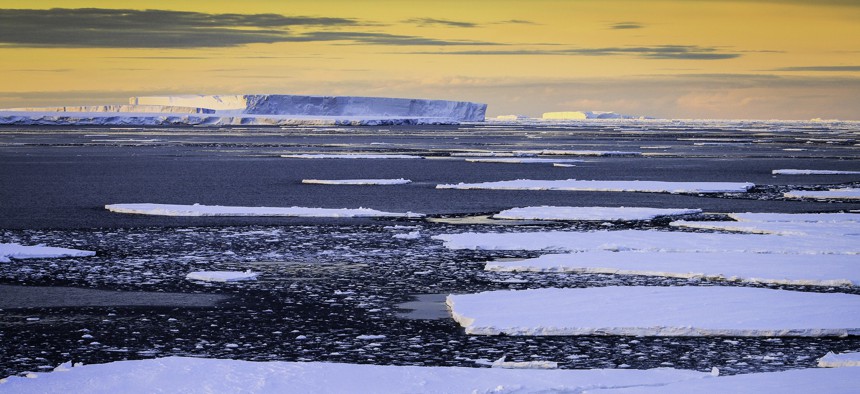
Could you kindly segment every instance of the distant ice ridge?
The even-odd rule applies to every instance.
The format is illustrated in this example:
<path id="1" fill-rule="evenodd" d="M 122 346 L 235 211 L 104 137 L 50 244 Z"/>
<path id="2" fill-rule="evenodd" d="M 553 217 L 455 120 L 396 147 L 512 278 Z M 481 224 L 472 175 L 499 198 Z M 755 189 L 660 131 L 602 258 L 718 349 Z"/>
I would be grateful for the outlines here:
<path id="1" fill-rule="evenodd" d="M 17 108 L 0 110 L 0 124 L 44 125 L 174 125 L 215 126 L 238 125 L 295 125 L 299 124 L 330 125 L 430 124 L 449 124 L 485 121 L 486 104 L 458 101 L 374 97 L 334 96 L 264 95 L 203 95 L 131 97 L 128 105 L 72 106 L 33 108 Z"/>
<path id="2" fill-rule="evenodd" d="M 596 288 L 550 288 L 515 291 L 502 290 L 462 295 L 448 295 L 446 302 L 452 312 L 453 318 L 471 335 L 516 335 L 520 336 L 571 335 L 680 336 L 803 336 L 810 337 L 860 335 L 860 296 L 848 294 L 826 294 L 755 288 L 680 286 L 667 287 L 651 286 L 611 286 Z"/>
<path id="3" fill-rule="evenodd" d="M 44 258 L 67 257 L 83 257 L 94 256 L 95 252 L 91 251 L 54 247 L 50 247 L 42 245 L 30 246 L 21 245 L 16 243 L 0 243 L 0 262 L 9 262 L 13 259 Z"/>
<path id="4" fill-rule="evenodd" d="M 134 203 L 132 204 L 113 204 L 105 205 L 106 209 L 113 212 L 121 213 L 163 216 L 274 216 L 297 217 L 330 217 L 334 218 L 357 217 L 394 217 L 417 218 L 423 217 L 425 215 L 411 212 L 400 213 L 385 212 L 367 208 L 320 208 L 298 207 L 253 207 L 231 206 L 210 206 L 197 204 L 191 205 L 160 204 L 146 203 Z"/>

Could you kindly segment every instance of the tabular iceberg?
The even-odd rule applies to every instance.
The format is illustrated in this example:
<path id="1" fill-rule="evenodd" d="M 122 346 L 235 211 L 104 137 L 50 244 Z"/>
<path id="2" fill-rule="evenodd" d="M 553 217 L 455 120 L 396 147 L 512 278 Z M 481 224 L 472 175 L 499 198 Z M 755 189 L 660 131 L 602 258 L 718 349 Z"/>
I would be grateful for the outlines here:
<path id="1" fill-rule="evenodd" d="M 486 104 L 458 101 L 374 97 L 278 95 L 259 94 L 255 95 L 195 95 L 131 97 L 128 105 L 72 106 L 36 108 L 17 108 L 0 110 L 0 124 L 35 125 L 205 125 L 213 126 L 232 125 L 261 125 L 330 124 L 345 125 L 414 124 L 454 124 L 462 122 L 480 122 L 485 120 Z"/>

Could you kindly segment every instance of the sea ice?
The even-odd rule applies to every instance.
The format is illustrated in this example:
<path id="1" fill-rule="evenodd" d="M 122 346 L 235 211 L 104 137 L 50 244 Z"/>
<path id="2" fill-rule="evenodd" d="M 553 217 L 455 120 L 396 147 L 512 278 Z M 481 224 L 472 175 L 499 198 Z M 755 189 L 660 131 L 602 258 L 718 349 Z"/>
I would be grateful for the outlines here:
<path id="1" fill-rule="evenodd" d="M 391 154 L 289 154 L 280 156 L 283 158 L 314 159 L 423 159 L 422 156 Z"/>
<path id="2" fill-rule="evenodd" d="M 421 238 L 420 230 L 419 232 L 418 230 L 403 234 L 395 234 L 392 238 L 399 239 L 403 239 L 412 240 Z"/>
<path id="3" fill-rule="evenodd" d="M 818 366 L 821 367 L 831 368 L 846 367 L 860 367 L 860 352 L 841 353 L 839 354 L 828 352 L 827 354 L 818 360 Z"/>
<path id="4" fill-rule="evenodd" d="M 796 190 L 784 193 L 783 196 L 787 198 L 804 199 L 834 199 L 855 200 L 860 199 L 860 188 L 839 188 L 837 189 L 830 189 L 827 191 L 808 191 Z"/>
<path id="5" fill-rule="evenodd" d="M 860 296 L 847 294 L 826 294 L 755 288 L 682 286 L 676 287 L 632 286 L 591 288 L 550 288 L 513 291 L 502 290 L 462 295 L 449 295 L 446 301 L 455 320 L 464 327 L 467 334 L 480 335 L 614 335 L 637 336 L 835 336 L 860 335 Z"/>
<path id="6" fill-rule="evenodd" d="M 647 230 L 620 230 L 616 231 L 597 231 L 585 232 L 551 231 L 497 233 L 467 233 L 435 235 L 431 238 L 445 242 L 444 246 L 450 249 L 503 250 L 546 250 L 574 252 L 602 250 L 613 251 L 688 252 L 734 252 L 790 254 L 860 254 L 860 243 L 850 237 L 833 237 L 826 234 L 798 236 L 786 235 L 702 233 Z"/>
<path id="7" fill-rule="evenodd" d="M 517 153 L 526 153 L 540 155 L 556 155 L 579 156 L 639 156 L 643 153 L 634 151 L 613 151 L 591 150 L 570 150 L 548 149 L 543 150 L 525 151 L 517 151 Z"/>
<path id="8" fill-rule="evenodd" d="M 312 179 L 303 179 L 301 183 L 308 184 L 342 185 L 398 185 L 411 183 L 413 181 L 406 179 L 401 178 L 397 179 L 350 179 L 334 180 Z"/>
<path id="9" fill-rule="evenodd" d="M 95 255 L 95 251 L 90 251 L 46 246 L 42 245 L 28 246 L 21 245 L 17 243 L 0 243 L 0 262 L 9 262 L 13 259 L 44 258 L 71 257 L 86 257 Z"/>
<path id="10" fill-rule="evenodd" d="M 141 203 L 115 204 L 106 205 L 105 208 L 112 212 L 164 216 L 276 216 L 299 217 L 393 217 L 419 218 L 425 215 L 411 212 L 401 213 L 385 212 L 367 208 L 359 208 L 355 209 L 345 208 L 336 209 L 332 208 L 284 207 L 252 207 L 230 206 L 184 205 Z"/>
<path id="11" fill-rule="evenodd" d="M 504 163 L 517 164 L 540 163 L 570 163 L 583 162 L 583 160 L 575 159 L 564 159 L 542 158 L 514 157 L 496 157 L 494 158 L 474 158 L 464 159 L 468 162 L 481 163 Z"/>
<path id="12" fill-rule="evenodd" d="M 684 380 L 710 378 L 708 373 L 664 368 L 645 370 L 615 369 L 581 370 L 537 370 L 486 368 L 398 366 L 312 362 L 286 362 L 278 361 L 258 362 L 239 360 L 168 357 L 156 359 L 121 361 L 76 367 L 64 372 L 38 373 L 36 379 L 10 377 L 0 381 L 0 390 L 11 392 L 100 393 L 204 392 L 210 393 L 488 393 L 539 392 L 580 392 L 586 388 L 603 387 L 660 386 Z"/>
<path id="13" fill-rule="evenodd" d="M 493 261 L 486 263 L 485 270 L 491 271 L 514 272 L 528 271 L 537 272 L 560 272 L 657 276 L 681 278 L 701 278 L 758 283 L 821 286 L 860 286 L 860 263 L 857 256 L 825 254 L 814 255 L 794 254 L 726 253 L 672 253 L 591 251 L 587 252 L 564 254 L 547 254 L 535 258 L 513 261 Z"/>
<path id="14" fill-rule="evenodd" d="M 729 213 L 728 216 L 740 222 L 815 222 L 838 223 L 846 222 L 847 223 L 860 223 L 860 214 L 854 213 L 804 213 L 796 214 L 774 213 L 748 213 Z"/>
<path id="15" fill-rule="evenodd" d="M 860 224 L 851 222 L 832 223 L 822 222 L 742 222 L 720 221 L 674 221 L 669 224 L 674 227 L 691 228 L 739 232 L 765 234 L 790 235 L 815 235 L 819 236 L 827 234 L 841 236 L 847 235 L 852 236 L 856 236 L 860 235 Z"/>
<path id="16" fill-rule="evenodd" d="M 860 174 L 860 171 L 852 171 L 830 170 L 822 170 L 800 169 L 777 169 L 772 171 L 772 174 L 785 175 L 828 175 L 851 174 Z"/>
<path id="17" fill-rule="evenodd" d="M 477 183 L 437 184 L 436 189 L 479 189 L 502 190 L 550 190 L 583 191 L 636 192 L 677 193 L 708 193 L 745 192 L 756 185 L 749 183 L 713 182 L 673 182 L 651 181 L 610 181 L 569 179 L 565 180 L 535 180 L 520 179 L 516 180 Z"/>
<path id="18" fill-rule="evenodd" d="M 768 393 L 816 393 L 839 394 L 854 394 L 860 386 L 860 373 L 844 368 L 831 369 L 827 368 L 809 368 L 777 372 L 745 374 L 684 381 L 661 386 L 648 387 L 643 385 L 620 388 L 596 388 L 583 390 L 582 394 L 674 394 L 707 393 L 755 394 Z"/>
<path id="19" fill-rule="evenodd" d="M 600 221 L 604 220 L 615 221 L 650 220 L 660 216 L 674 216 L 700 213 L 701 209 L 669 209 L 638 207 L 578 207 L 536 206 L 508 209 L 494 215 L 493 218 L 500 219 L 543 220 L 569 220 Z"/>
<path id="20" fill-rule="evenodd" d="M 186 275 L 186 279 L 190 280 L 212 282 L 233 282 L 238 281 L 253 280 L 257 278 L 258 273 L 252 272 L 250 269 L 245 271 L 199 271 L 191 272 Z"/>

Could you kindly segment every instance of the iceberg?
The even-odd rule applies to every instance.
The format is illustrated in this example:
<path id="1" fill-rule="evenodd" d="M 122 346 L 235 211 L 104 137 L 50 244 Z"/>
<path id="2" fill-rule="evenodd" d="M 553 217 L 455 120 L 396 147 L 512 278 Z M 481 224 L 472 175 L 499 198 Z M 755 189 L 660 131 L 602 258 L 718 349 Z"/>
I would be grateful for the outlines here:
<path id="1" fill-rule="evenodd" d="M 191 205 L 159 204 L 147 203 L 134 203 L 130 204 L 113 204 L 105 205 L 105 209 L 111 212 L 162 216 L 258 216 L 313 217 L 339 218 L 354 217 L 390 217 L 419 218 L 425 215 L 410 212 L 402 213 L 385 212 L 367 208 L 339 208 L 277 207 L 210 206 L 197 204 Z"/>
<path id="2" fill-rule="evenodd" d="M 581 392 L 586 389 L 643 386 L 659 386 L 691 379 L 708 379 L 710 375 L 703 372 L 665 368 L 642 370 L 615 369 L 579 370 L 544 370 L 450 367 L 392 366 L 319 362 L 252 361 L 182 357 L 167 357 L 154 359 L 118 361 L 109 363 L 60 368 L 54 372 L 30 374 L 36 379 L 15 376 L 0 380 L 0 391 L 15 393 L 25 392 L 58 393 L 148 393 L 159 392 L 192 393 L 446 393 Z"/>
<path id="3" fill-rule="evenodd" d="M 0 262 L 9 262 L 13 259 L 46 258 L 73 257 L 85 257 L 94 256 L 95 252 L 91 251 L 72 249 L 57 247 L 50 247 L 42 245 L 30 246 L 21 245 L 17 243 L 0 243 Z"/>
<path id="4" fill-rule="evenodd" d="M 855 255 L 821 254 L 816 255 L 748 253 L 737 252 L 711 253 L 681 252 L 676 253 L 587 251 L 578 253 L 560 254 L 547 254 L 534 258 L 512 261 L 493 261 L 486 263 L 485 270 L 500 272 L 554 272 L 656 276 L 680 278 L 700 278 L 755 283 L 765 283 L 812 286 L 860 286 L 860 262 Z"/>
<path id="5" fill-rule="evenodd" d="M 519 179 L 517 180 L 475 183 L 437 184 L 436 189 L 459 189 L 464 190 L 473 189 L 496 190 L 553 190 L 576 191 L 627 192 L 680 193 L 720 193 L 745 192 L 756 186 L 751 183 L 717 182 L 675 182 L 653 181 L 615 181 L 566 179 L 568 180 L 539 180 Z"/>
<path id="6" fill-rule="evenodd" d="M 598 119 L 642 119 L 638 116 L 624 115 L 609 111 L 562 111 L 560 112 L 547 112 L 542 114 L 542 119 L 547 120 L 575 120 Z"/>
<path id="7" fill-rule="evenodd" d="M 513 291 L 504 290 L 461 295 L 449 295 L 446 300 L 454 318 L 469 335 L 510 335 L 523 336 L 596 335 L 650 336 L 761 336 L 765 337 L 796 336 L 810 337 L 860 335 L 860 296 L 836 293 L 829 294 L 755 288 L 682 286 L 669 287 L 649 286 L 611 286 L 595 288 L 549 288 Z"/>
<path id="8" fill-rule="evenodd" d="M 13 108 L 0 110 L 0 125 L 179 125 L 202 126 L 256 125 L 370 125 L 393 124 L 457 124 L 463 122 L 480 122 L 485 120 L 486 104 L 459 101 L 349 96 L 256 95 L 199 95 L 130 97 L 128 105 L 72 106 L 33 108 Z"/>
<path id="9" fill-rule="evenodd" d="M 492 216 L 496 219 L 525 220 L 551 220 L 614 221 L 650 220 L 662 216 L 675 216 L 701 213 L 701 209 L 671 209 L 636 207 L 580 207 L 537 206 L 508 209 Z"/>
<path id="10" fill-rule="evenodd" d="M 829 351 L 826 355 L 818 360 L 818 366 L 828 368 L 851 367 L 860 367 L 860 352 L 855 352 L 836 354 Z"/>

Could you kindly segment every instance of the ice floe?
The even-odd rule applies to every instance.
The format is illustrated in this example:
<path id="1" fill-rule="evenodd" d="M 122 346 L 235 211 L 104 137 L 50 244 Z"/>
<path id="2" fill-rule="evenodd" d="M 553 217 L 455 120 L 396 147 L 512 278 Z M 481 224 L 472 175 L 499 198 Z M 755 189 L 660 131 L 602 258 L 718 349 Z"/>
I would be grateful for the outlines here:
<path id="1" fill-rule="evenodd" d="M 514 157 L 496 157 L 494 158 L 469 158 L 464 160 L 468 162 L 481 163 L 504 163 L 517 164 L 540 163 L 570 163 L 583 162 L 583 160 L 573 159 L 564 159 L 542 158 Z"/>
<path id="2" fill-rule="evenodd" d="M 569 179 L 565 180 L 537 180 L 519 179 L 517 180 L 475 183 L 437 184 L 436 189 L 478 189 L 501 190 L 548 190 L 581 191 L 635 192 L 676 193 L 708 193 L 745 192 L 756 186 L 751 183 L 717 182 L 674 182 L 652 181 L 618 181 L 584 180 Z"/>
<path id="3" fill-rule="evenodd" d="M 860 224 L 849 222 L 836 223 L 808 222 L 743 222 L 721 221 L 675 221 L 670 223 L 671 226 L 676 227 L 716 230 L 764 234 L 791 235 L 808 235 L 821 236 L 826 234 L 843 236 L 844 235 L 860 237 Z"/>
<path id="4" fill-rule="evenodd" d="M 56 247 L 52 247 L 41 245 L 27 246 L 16 243 L 0 243 L 0 262 L 9 262 L 13 259 L 46 258 L 73 257 L 86 257 L 95 255 L 94 251 L 81 250 Z"/>
<path id="5" fill-rule="evenodd" d="M 833 223 L 840 223 L 844 222 L 853 223 L 860 223 L 860 214 L 854 213 L 798 213 L 794 214 L 778 213 L 729 213 L 728 216 L 740 222 L 810 222 Z"/>
<path id="6" fill-rule="evenodd" d="M 492 217 L 496 219 L 548 220 L 579 220 L 588 221 L 607 220 L 612 221 L 631 220 L 650 220 L 662 216 L 674 216 L 701 213 L 701 209 L 673 209 L 638 207 L 594 207 L 536 206 L 534 207 L 523 207 L 504 210 Z"/>
<path id="7" fill-rule="evenodd" d="M 860 171 L 853 171 L 831 170 L 822 170 L 800 169 L 777 169 L 772 171 L 772 174 L 779 175 L 828 175 L 851 174 L 860 174 Z"/>
<path id="8" fill-rule="evenodd" d="M 259 274 L 246 269 L 246 271 L 199 271 L 191 272 L 186 275 L 186 279 L 195 281 L 216 282 L 230 282 L 250 280 L 255 280 Z"/>
<path id="9" fill-rule="evenodd" d="M 755 288 L 682 286 L 672 287 L 638 286 L 557 289 L 552 288 L 511 291 L 494 291 L 462 295 L 449 295 L 446 301 L 454 319 L 471 335 L 614 335 L 637 336 L 835 336 L 860 335 L 860 296 L 847 294 L 829 294 Z"/>
<path id="10" fill-rule="evenodd" d="M 638 156 L 642 155 L 642 152 L 632 151 L 615 151 L 593 150 L 570 150 L 548 149 L 542 150 L 518 151 L 515 153 L 526 153 L 538 155 L 555 155 L 578 156 Z"/>
<path id="11" fill-rule="evenodd" d="M 398 178 L 400 179 L 347 179 L 335 180 L 313 179 L 303 179 L 301 183 L 308 184 L 340 185 L 398 185 L 411 183 L 412 181 L 408 179 Z"/>
<path id="12" fill-rule="evenodd" d="M 423 159 L 423 156 L 392 154 L 346 154 L 289 154 L 281 155 L 282 158 L 313 159 Z"/>
<path id="13" fill-rule="evenodd" d="M 401 234 L 396 234 L 392 237 L 396 239 L 401 239 L 412 240 L 421 238 L 421 237 L 420 231 L 416 231 L 418 230 L 407 233 Z"/>
<path id="14" fill-rule="evenodd" d="M 831 368 L 848 367 L 860 367 L 860 352 L 839 353 L 839 354 L 828 352 L 827 354 L 818 360 L 818 366 L 821 367 Z"/>
<path id="15" fill-rule="evenodd" d="M 830 189 L 826 191 L 810 191 L 796 190 L 784 193 L 783 196 L 787 198 L 804 199 L 834 199 L 855 200 L 860 199 L 860 188 L 838 188 L 836 189 Z"/>
<path id="16" fill-rule="evenodd" d="M 825 368 L 809 368 L 777 372 L 745 374 L 684 381 L 661 386 L 634 386 L 622 388 L 597 388 L 584 390 L 581 394 L 674 394 L 707 393 L 756 394 L 767 393 L 810 393 L 851 394 L 856 393 L 860 383 L 860 373 L 842 368 L 833 369 Z"/>
<path id="17" fill-rule="evenodd" d="M 138 214 L 164 216 L 275 216 L 298 217 L 331 217 L 335 218 L 356 217 L 397 217 L 416 218 L 423 217 L 423 214 L 409 212 L 401 213 L 385 212 L 367 208 L 319 208 L 297 207 L 253 207 L 231 206 L 183 205 L 144 203 L 133 203 L 129 204 L 112 204 L 104 206 L 107 210 L 119 213 Z"/>
<path id="18" fill-rule="evenodd" d="M 524 362 L 507 361 L 505 356 L 489 364 L 493 368 L 518 369 L 554 369 L 558 368 L 558 363 L 551 361 L 522 361 Z"/>
<path id="19" fill-rule="evenodd" d="M 486 263 L 484 270 L 506 272 L 560 272 L 633 275 L 684 278 L 700 278 L 759 283 L 819 286 L 860 286 L 860 258 L 854 255 L 821 254 L 817 255 L 794 254 L 728 253 L 667 253 L 591 251 L 571 254 L 547 254 L 535 258 L 520 260 L 493 261 Z"/>
<path id="20" fill-rule="evenodd" d="M 184 392 L 231 393 L 466 393 L 579 392 L 587 388 L 604 387 L 659 386 L 690 379 L 708 378 L 708 373 L 664 368 L 645 370 L 613 369 L 581 370 L 545 370 L 485 368 L 398 366 L 312 362 L 286 362 L 278 361 L 258 362 L 239 360 L 168 357 L 156 359 L 119 361 L 105 364 L 86 365 L 55 372 L 33 374 L 34 379 L 22 377 L 10 377 L 2 380 L 0 390 L 11 392 L 116 393 Z"/>
<path id="21" fill-rule="evenodd" d="M 647 230 L 621 230 L 613 231 L 572 232 L 568 231 L 545 231 L 510 233 L 476 233 L 472 232 L 436 235 L 431 238 L 445 242 L 444 246 L 450 249 L 517 250 L 545 250 L 575 252 L 600 250 L 613 251 L 688 252 L 729 252 L 795 254 L 860 254 L 860 244 L 855 236 L 834 237 L 827 234 L 819 235 L 728 234 L 720 233 L 701 233 Z"/>

